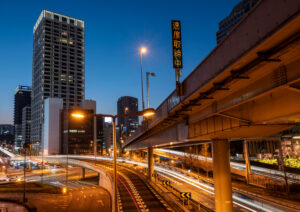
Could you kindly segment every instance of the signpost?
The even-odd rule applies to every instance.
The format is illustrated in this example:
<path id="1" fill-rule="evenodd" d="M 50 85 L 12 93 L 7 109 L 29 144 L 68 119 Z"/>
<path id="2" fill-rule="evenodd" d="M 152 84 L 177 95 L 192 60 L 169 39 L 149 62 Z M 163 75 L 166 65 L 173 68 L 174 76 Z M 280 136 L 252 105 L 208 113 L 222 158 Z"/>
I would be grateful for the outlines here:
<path id="1" fill-rule="evenodd" d="M 183 200 L 183 206 L 184 204 L 184 200 L 187 199 L 187 205 L 189 205 L 189 199 L 191 199 L 191 192 L 180 192 L 180 196 Z"/>
<path id="2" fill-rule="evenodd" d="M 183 198 L 187 198 L 190 199 L 191 197 L 191 192 L 180 192 L 180 196 Z"/>
<path id="3" fill-rule="evenodd" d="M 163 180 L 162 183 L 164 185 L 170 186 L 170 181 L 168 180 Z"/>
<path id="4" fill-rule="evenodd" d="M 176 89 L 178 97 L 183 95 L 182 86 L 179 80 L 180 77 L 182 73 L 181 70 L 183 66 L 182 61 L 182 51 L 181 32 L 181 24 L 179 20 L 173 20 L 171 21 L 172 33 L 172 41 L 173 61 L 173 68 L 175 69 L 176 77 Z"/>

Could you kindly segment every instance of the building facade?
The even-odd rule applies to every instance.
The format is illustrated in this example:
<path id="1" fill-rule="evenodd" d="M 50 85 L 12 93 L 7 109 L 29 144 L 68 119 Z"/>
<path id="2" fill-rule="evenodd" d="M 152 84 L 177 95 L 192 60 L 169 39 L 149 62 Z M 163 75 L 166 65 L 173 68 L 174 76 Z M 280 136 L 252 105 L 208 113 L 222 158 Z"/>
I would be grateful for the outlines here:
<path id="1" fill-rule="evenodd" d="M 14 98 L 14 117 L 15 137 L 15 144 L 20 147 L 23 139 L 22 136 L 22 116 L 23 108 L 27 106 L 30 106 L 31 102 L 31 96 L 32 90 L 30 86 L 24 86 L 20 85 L 16 88 Z"/>
<path id="2" fill-rule="evenodd" d="M 33 68 L 32 75 L 33 79 L 32 83 L 33 89 L 32 97 L 31 114 L 32 119 L 31 126 L 31 142 L 41 142 L 44 119 L 44 100 L 49 97 L 58 98 L 63 98 L 63 107 L 66 109 L 80 106 L 85 94 L 85 82 L 84 75 L 85 71 L 84 34 L 84 21 L 71 17 L 52 12 L 47 10 L 43 10 L 40 15 L 33 29 Z"/>
<path id="3" fill-rule="evenodd" d="M 103 155 L 107 148 L 106 141 L 104 137 L 104 118 L 102 117 L 97 117 L 96 120 L 96 128 L 97 144 L 97 154 Z"/>
<path id="4" fill-rule="evenodd" d="M 13 144 L 14 140 L 14 126 L 9 124 L 0 124 L 0 144 Z"/>
<path id="5" fill-rule="evenodd" d="M 14 126 L 10 124 L 0 124 L 0 135 L 6 135 L 8 134 L 13 135 L 14 133 Z"/>
<path id="6" fill-rule="evenodd" d="M 31 121 L 31 109 L 30 105 L 26 106 L 25 106 L 22 111 L 22 143 L 25 144 L 25 145 L 30 143 L 30 137 Z"/>
<path id="7" fill-rule="evenodd" d="M 229 34 L 236 24 L 238 24 L 242 19 L 255 5 L 258 1 L 259 0 L 243 0 L 237 4 L 233 9 L 229 16 L 228 16 L 220 22 L 219 23 L 219 29 L 217 33 L 216 34 L 217 43 L 219 43 Z"/>
<path id="8" fill-rule="evenodd" d="M 117 109 L 118 115 L 122 115 L 127 114 L 134 113 L 138 112 L 138 99 L 134 97 L 128 96 L 123 96 L 119 98 L 117 104 Z M 127 135 L 127 136 L 136 131 L 136 130 L 138 126 L 138 116 L 134 116 L 136 117 L 124 117 L 118 118 L 118 125 L 121 131 Z"/>
<path id="9" fill-rule="evenodd" d="M 103 125 L 103 155 L 110 155 L 110 154 L 113 149 L 113 129 L 112 122 L 105 122 L 104 120 Z"/>
<path id="10" fill-rule="evenodd" d="M 43 151 L 44 156 L 45 155 L 49 155 L 58 154 L 60 153 L 61 127 L 61 112 L 63 109 L 63 99 L 59 98 L 51 98 L 51 97 L 44 100 L 44 120 L 41 143 L 41 147 L 40 151 Z"/>
<path id="11" fill-rule="evenodd" d="M 94 110 L 82 109 L 65 109 L 61 111 L 61 127 L 62 125 L 61 134 L 62 132 L 61 153 L 64 154 L 94 154 Z M 71 115 L 76 113 L 84 114 L 84 118 L 76 118 Z"/>

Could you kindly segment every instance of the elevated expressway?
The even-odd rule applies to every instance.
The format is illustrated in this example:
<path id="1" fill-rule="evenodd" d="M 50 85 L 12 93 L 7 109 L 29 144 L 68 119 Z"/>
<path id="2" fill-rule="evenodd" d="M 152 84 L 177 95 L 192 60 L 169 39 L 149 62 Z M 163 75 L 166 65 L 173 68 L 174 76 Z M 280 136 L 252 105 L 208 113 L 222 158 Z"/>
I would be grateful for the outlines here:
<path id="1" fill-rule="evenodd" d="M 170 144 L 201 142 L 211 141 L 213 145 L 213 160 L 215 187 L 216 211 L 232 211 L 232 197 L 229 156 L 229 141 L 233 139 L 261 138 L 277 134 L 281 131 L 293 127 L 300 119 L 300 36 L 300 1 L 265 0 L 259 2 L 256 6 L 208 56 L 200 63 L 182 83 L 183 89 L 183 96 L 178 96 L 174 90 L 161 104 L 157 109 L 154 117 L 145 121 L 142 128 L 125 142 L 123 146 L 126 150 L 148 149 L 149 177 L 153 171 L 153 148 Z"/>

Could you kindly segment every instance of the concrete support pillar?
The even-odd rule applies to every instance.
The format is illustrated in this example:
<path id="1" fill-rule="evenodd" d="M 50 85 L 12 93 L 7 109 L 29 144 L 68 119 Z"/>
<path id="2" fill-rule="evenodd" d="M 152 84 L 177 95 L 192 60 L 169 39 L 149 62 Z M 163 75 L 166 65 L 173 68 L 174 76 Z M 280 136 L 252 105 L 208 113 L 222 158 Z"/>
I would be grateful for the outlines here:
<path id="1" fill-rule="evenodd" d="M 133 159 L 133 151 L 129 151 L 129 158 L 132 159 Z"/>
<path id="2" fill-rule="evenodd" d="M 150 181 L 154 178 L 153 177 L 152 175 L 154 174 L 154 160 L 153 151 L 153 147 L 148 147 L 148 178 Z"/>
<path id="3" fill-rule="evenodd" d="M 215 200 L 215 204 L 216 212 L 233 212 L 232 195 L 232 190 L 231 177 L 230 164 L 229 143 L 227 139 L 213 139 L 212 143 L 213 151 L 212 149 L 213 155 L 213 168 L 214 184 Z"/>
<path id="4" fill-rule="evenodd" d="M 246 168 L 245 172 L 247 173 L 245 174 L 247 185 L 249 182 L 249 178 L 251 174 L 251 169 L 249 157 L 248 145 L 248 141 L 245 139 L 243 142 L 243 153 L 245 161 Z"/>
<path id="5" fill-rule="evenodd" d="M 82 179 L 85 179 L 85 168 L 82 168 Z"/>
<path id="6" fill-rule="evenodd" d="M 209 143 L 204 143 L 203 149 L 204 148 L 205 163 L 206 176 L 208 179 L 209 165 L 207 160 L 208 154 Z"/>

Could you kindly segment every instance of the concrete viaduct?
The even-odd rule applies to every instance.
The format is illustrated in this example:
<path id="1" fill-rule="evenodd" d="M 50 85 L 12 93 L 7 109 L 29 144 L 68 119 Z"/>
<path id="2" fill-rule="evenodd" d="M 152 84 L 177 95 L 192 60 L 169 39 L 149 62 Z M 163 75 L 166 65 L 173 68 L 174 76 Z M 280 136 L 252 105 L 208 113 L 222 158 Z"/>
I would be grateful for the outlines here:
<path id="1" fill-rule="evenodd" d="M 232 211 L 232 195 L 229 154 L 229 141 L 235 139 L 259 138 L 274 135 L 283 130 L 293 127 L 300 119 L 300 15 L 300 1 L 264 0 L 259 2 L 256 6 L 232 31 L 191 73 L 182 83 L 183 89 L 183 96 L 178 96 L 174 90 L 161 104 L 156 110 L 156 114 L 150 119 L 144 121 L 142 127 L 124 143 L 123 148 L 130 151 L 148 149 L 148 156 L 149 178 L 151 178 L 154 164 L 153 159 L 153 148 L 175 144 L 186 144 L 196 142 L 212 142 L 213 150 L 213 163 L 215 187 L 215 196 L 216 210 L 224 212 Z"/>

